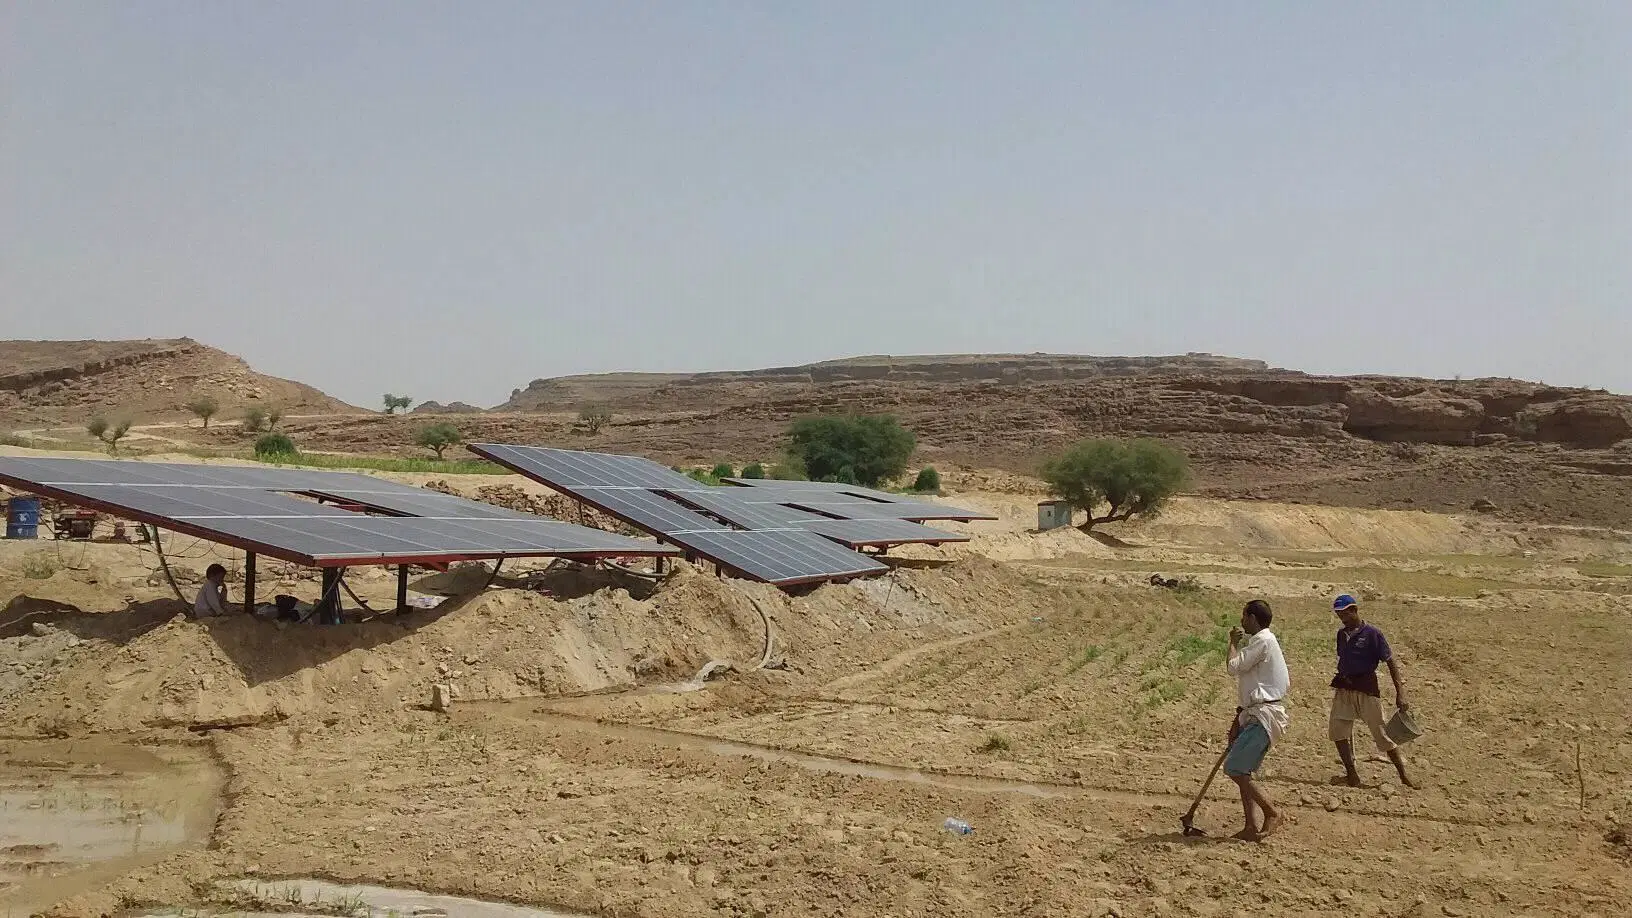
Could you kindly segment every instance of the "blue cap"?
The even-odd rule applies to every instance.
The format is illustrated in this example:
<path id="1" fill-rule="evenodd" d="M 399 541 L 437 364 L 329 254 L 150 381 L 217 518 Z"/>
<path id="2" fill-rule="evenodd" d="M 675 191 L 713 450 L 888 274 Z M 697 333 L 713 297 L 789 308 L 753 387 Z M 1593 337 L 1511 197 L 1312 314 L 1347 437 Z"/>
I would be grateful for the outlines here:
<path id="1" fill-rule="evenodd" d="M 1358 606 L 1358 602 L 1352 595 L 1346 594 L 1341 594 L 1333 602 L 1332 607 L 1334 612 L 1340 611 Z"/>

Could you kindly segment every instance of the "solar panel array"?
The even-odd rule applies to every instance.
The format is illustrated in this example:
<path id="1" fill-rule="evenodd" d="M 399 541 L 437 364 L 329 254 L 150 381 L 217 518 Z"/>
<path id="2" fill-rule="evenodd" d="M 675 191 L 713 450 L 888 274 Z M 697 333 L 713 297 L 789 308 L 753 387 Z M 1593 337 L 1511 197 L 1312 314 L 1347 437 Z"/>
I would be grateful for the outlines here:
<path id="1" fill-rule="evenodd" d="M 322 567 L 524 556 L 649 556 L 678 554 L 673 548 L 353 473 L 103 460 L 0 457 L 0 483 L 301 564 Z M 401 516 L 371 516 L 291 495 L 300 494 L 377 508 Z"/>
<path id="2" fill-rule="evenodd" d="M 920 518 L 980 519 L 980 515 L 930 504 L 870 499 L 870 495 L 893 498 L 883 492 L 827 485 L 781 490 L 709 486 L 642 457 L 497 444 L 470 444 L 469 449 L 748 578 L 785 585 L 882 572 L 888 567 L 849 549 L 867 546 L 964 541 L 968 538 L 906 521 L 927 509 L 952 512 Z M 816 512 L 789 504 L 803 495 L 827 504 L 842 504 L 842 513 Z"/>

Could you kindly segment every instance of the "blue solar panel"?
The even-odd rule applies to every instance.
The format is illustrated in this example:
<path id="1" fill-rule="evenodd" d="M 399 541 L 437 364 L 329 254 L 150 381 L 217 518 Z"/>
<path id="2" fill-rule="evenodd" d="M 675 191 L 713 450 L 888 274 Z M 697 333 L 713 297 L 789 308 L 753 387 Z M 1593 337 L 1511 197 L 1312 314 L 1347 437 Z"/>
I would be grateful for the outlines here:
<path id="1" fill-rule="evenodd" d="M 332 565 L 513 556 L 678 555 L 673 548 L 359 475 L 342 473 L 95 460 L 0 458 L 0 483 L 299 563 Z M 413 516 L 371 517 L 282 492 L 326 494 Z"/>

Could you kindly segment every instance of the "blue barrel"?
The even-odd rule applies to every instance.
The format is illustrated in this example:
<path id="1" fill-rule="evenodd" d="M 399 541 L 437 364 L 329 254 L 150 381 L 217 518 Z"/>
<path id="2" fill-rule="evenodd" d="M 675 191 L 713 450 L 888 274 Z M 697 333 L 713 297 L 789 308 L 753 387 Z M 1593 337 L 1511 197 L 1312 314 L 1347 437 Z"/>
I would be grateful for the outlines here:
<path id="1" fill-rule="evenodd" d="M 7 521 L 5 537 L 9 539 L 36 539 L 40 515 L 40 500 L 35 497 L 12 497 L 8 503 Z"/>

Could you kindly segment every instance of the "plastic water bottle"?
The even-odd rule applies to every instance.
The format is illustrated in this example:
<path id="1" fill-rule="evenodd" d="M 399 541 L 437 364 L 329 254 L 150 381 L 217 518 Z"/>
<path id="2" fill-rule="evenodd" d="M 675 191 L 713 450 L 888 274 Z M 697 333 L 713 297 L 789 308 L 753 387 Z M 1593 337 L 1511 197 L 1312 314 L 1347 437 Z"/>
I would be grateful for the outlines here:
<path id="1" fill-rule="evenodd" d="M 953 817 L 948 817 L 943 824 L 944 829 L 959 835 L 966 835 L 971 834 L 974 830 L 972 826 L 966 821 Z"/>

